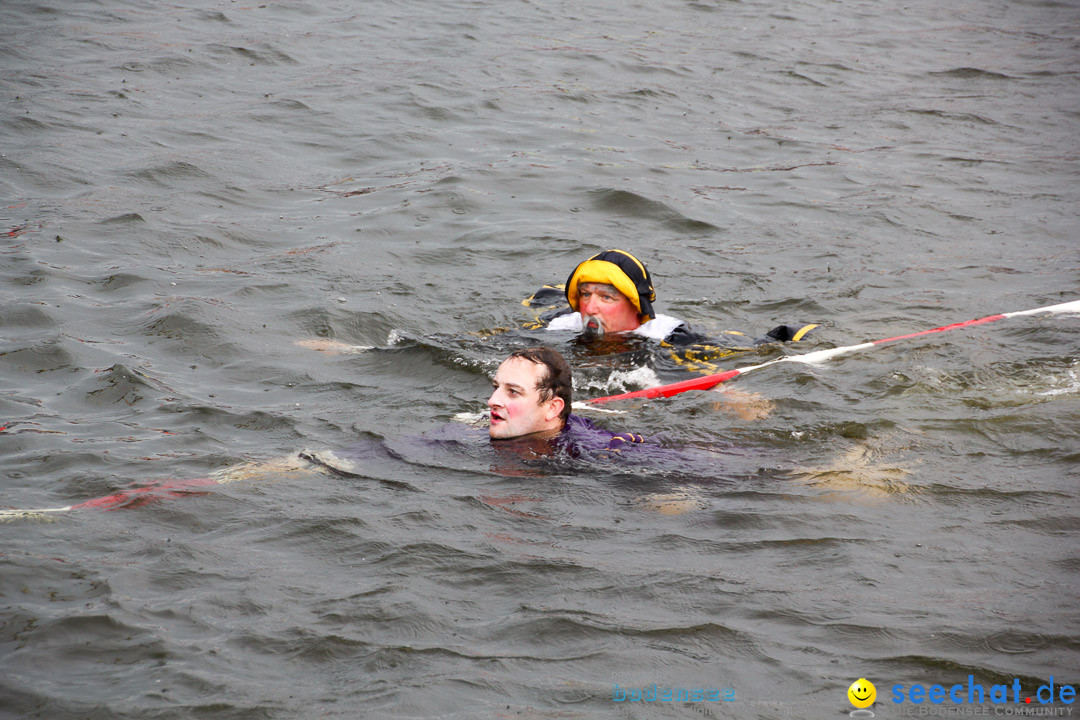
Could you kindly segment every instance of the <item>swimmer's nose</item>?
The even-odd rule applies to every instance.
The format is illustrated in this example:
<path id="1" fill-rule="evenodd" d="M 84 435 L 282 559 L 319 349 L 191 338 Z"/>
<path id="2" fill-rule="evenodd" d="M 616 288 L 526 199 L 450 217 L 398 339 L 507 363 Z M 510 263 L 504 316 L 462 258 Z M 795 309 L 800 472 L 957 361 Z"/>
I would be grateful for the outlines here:
<path id="1" fill-rule="evenodd" d="M 502 410 L 505 406 L 497 396 L 499 395 L 499 391 L 495 390 L 487 401 L 488 413 L 491 418 L 502 418 L 503 414 Z"/>

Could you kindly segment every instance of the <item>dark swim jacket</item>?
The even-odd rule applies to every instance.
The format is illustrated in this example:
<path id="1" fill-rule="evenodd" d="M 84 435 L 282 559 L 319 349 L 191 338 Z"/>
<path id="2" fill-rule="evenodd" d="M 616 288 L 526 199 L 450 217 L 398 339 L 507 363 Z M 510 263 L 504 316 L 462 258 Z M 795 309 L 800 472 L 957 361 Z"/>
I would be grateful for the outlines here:
<path id="1" fill-rule="evenodd" d="M 659 340 L 661 347 L 669 348 L 674 361 L 687 369 L 705 372 L 717 372 L 721 369 L 712 362 L 723 358 L 744 353 L 762 345 L 779 342 L 796 342 L 803 339 L 808 333 L 819 326 L 815 324 L 796 325 L 792 324 L 778 325 L 763 336 L 755 338 L 738 331 L 727 331 L 714 335 L 708 335 L 693 330 L 687 322 L 668 316 L 658 315 L 653 318 L 653 323 L 664 323 L 664 330 L 656 334 L 645 331 L 648 326 L 643 324 L 640 332 L 634 333 Z M 573 322 L 578 316 L 572 308 L 567 306 L 562 286 L 546 285 L 524 301 L 523 305 L 540 312 L 532 319 L 522 325 L 529 330 L 572 330 L 578 323 Z"/>

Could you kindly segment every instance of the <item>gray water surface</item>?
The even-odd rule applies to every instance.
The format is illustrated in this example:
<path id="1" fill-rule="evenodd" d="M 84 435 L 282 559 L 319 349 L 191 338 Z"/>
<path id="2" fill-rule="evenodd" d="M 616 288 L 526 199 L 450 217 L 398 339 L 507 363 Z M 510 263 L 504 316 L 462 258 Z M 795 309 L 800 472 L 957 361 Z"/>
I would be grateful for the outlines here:
<path id="1" fill-rule="evenodd" d="M 657 283 L 657 309 L 712 333 L 735 328 L 757 336 L 779 323 L 822 323 L 800 344 L 718 361 L 720 370 L 1080 298 L 1080 4 L 1072 1 L 839 1 L 461 2 L 3 0 L 0 12 L 0 447 L 3 506 L 54 509 L 148 484 L 231 472 L 232 481 L 110 511 L 92 508 L 0 523 L 0 718 L 353 718 L 834 717 L 852 710 L 846 688 L 859 677 L 877 685 L 879 718 L 916 710 L 890 701 L 893 685 L 1021 684 L 1079 683 L 1080 317 L 1029 316 L 880 347 L 817 367 L 784 362 L 738 378 L 723 390 L 625 404 L 596 422 L 652 436 L 687 462 L 507 457 L 459 419 L 482 412 L 497 362 L 538 337 L 515 329 L 530 316 L 520 300 L 595 252 L 620 246 L 645 259 Z M 594 397 L 693 376 L 657 348 L 609 356 L 553 333 L 542 336 L 573 359 L 578 397 Z M 302 449 L 341 449 L 361 442 L 368 450 L 353 477 L 264 465 Z M 733 701 L 615 703 L 613 689 L 653 686 L 729 690 Z M 331 356 L 294 343 L 328 338 L 366 349 Z"/>

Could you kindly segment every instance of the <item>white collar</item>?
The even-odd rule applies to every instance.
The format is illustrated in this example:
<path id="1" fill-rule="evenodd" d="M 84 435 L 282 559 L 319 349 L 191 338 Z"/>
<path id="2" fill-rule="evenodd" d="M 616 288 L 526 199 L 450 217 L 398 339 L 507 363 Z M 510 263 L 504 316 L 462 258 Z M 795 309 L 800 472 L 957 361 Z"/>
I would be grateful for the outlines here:
<path id="1" fill-rule="evenodd" d="M 630 332 L 635 334 L 659 341 L 663 340 L 675 330 L 683 321 L 674 317 L 663 315 L 659 315 Z M 559 331 L 582 332 L 583 328 L 582 315 L 577 312 L 555 317 L 548 325 L 546 330 Z"/>

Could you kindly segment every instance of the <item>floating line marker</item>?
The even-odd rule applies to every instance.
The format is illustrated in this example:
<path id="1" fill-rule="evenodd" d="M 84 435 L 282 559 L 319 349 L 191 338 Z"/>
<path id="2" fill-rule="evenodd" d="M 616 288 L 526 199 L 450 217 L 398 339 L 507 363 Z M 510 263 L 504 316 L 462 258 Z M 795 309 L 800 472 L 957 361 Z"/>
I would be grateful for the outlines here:
<path id="1" fill-rule="evenodd" d="M 95 508 L 107 510 L 136 507 L 162 499 L 179 497 L 196 492 L 207 486 L 220 484 L 218 480 L 211 478 L 199 478 L 190 480 L 168 480 L 137 486 L 105 496 L 89 500 L 73 505 L 51 508 L 0 510 L 0 522 L 23 519 L 48 519 L 53 515 L 86 508 Z"/>
<path id="2" fill-rule="evenodd" d="M 637 391 L 592 399 L 588 403 L 601 404 L 617 400 L 640 398 L 649 399 L 660 397 L 668 397 L 691 390 L 706 390 L 745 373 L 782 362 L 791 362 L 807 364 L 819 364 L 836 357 L 858 351 L 872 348 L 889 343 L 957 329 L 976 326 L 1014 317 L 1047 313 L 1080 313 L 1080 300 L 1021 311 L 993 315 L 922 331 L 854 345 L 812 352 L 801 355 L 788 356 L 756 365 Z"/>

